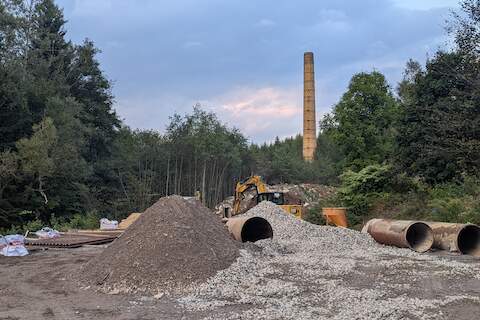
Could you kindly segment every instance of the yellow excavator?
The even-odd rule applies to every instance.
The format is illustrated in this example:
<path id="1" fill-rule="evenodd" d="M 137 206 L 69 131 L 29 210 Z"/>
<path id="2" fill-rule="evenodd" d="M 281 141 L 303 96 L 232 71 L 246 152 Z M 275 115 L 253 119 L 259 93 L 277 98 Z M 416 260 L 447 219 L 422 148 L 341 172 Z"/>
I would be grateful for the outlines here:
<path id="1" fill-rule="evenodd" d="M 283 192 L 268 192 L 265 184 L 260 176 L 256 175 L 249 177 L 242 181 L 238 182 L 236 186 L 233 207 L 233 215 L 239 214 L 241 209 L 240 206 L 241 202 L 244 198 L 244 194 L 245 192 L 254 188 L 256 191 L 256 200 L 257 204 L 263 201 L 270 201 L 280 206 L 284 210 L 288 213 L 293 215 L 301 219 L 302 217 L 302 205 L 296 204 L 289 204 L 285 203 L 285 198 Z"/>

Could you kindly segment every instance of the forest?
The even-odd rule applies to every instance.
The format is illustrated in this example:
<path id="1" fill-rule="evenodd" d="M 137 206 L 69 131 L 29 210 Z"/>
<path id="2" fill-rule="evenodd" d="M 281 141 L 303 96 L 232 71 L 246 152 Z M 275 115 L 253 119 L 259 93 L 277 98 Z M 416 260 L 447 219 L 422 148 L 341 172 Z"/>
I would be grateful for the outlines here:
<path id="1" fill-rule="evenodd" d="M 319 205 L 340 205 L 349 207 L 349 217 L 355 224 L 368 216 L 383 215 L 407 218 L 433 218 L 443 221 L 458 221 L 480 223 L 480 180 L 478 176 L 480 159 L 480 1 L 462 0 L 459 12 L 453 13 L 445 28 L 451 44 L 439 50 L 423 64 L 413 60 L 406 62 L 403 80 L 392 86 L 379 71 L 366 71 L 353 75 L 346 91 L 328 114 L 321 119 L 316 158 L 311 164 L 302 160 L 302 136 L 297 136 L 260 145 L 252 144 L 240 131 L 221 122 L 217 116 L 196 104 L 188 115 L 173 114 L 164 131 L 130 129 L 115 112 L 112 84 L 97 60 L 98 48 L 88 39 L 78 45 L 67 39 L 64 14 L 53 0 L 1 0 L 0 5 L 0 230 L 21 230 L 45 225 L 87 227 L 102 217 L 120 219 L 132 212 L 141 212 L 160 197 L 171 194 L 192 195 L 200 191 L 207 206 L 212 207 L 226 197 L 232 195 L 235 182 L 251 174 L 260 174 L 269 183 L 314 183 L 337 186 L 337 194 Z M 313 211 L 309 220 L 318 218 Z"/>

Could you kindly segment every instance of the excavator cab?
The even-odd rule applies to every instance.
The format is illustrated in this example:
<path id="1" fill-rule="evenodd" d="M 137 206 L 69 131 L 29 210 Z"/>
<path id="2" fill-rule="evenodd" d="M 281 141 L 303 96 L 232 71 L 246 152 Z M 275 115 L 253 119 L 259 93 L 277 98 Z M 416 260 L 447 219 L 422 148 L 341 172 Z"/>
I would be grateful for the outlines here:
<path id="1" fill-rule="evenodd" d="M 257 204 L 263 201 L 269 201 L 275 203 L 275 204 L 280 206 L 283 210 L 297 217 L 298 218 L 302 219 L 302 205 L 296 204 L 287 204 L 285 200 L 284 193 L 282 192 L 264 192 L 262 193 L 258 193 L 257 198 Z"/>
<path id="2" fill-rule="evenodd" d="M 257 204 L 263 201 L 269 201 L 274 203 L 278 205 L 284 205 L 285 203 L 284 198 L 284 194 L 281 192 L 265 192 L 263 193 L 259 193 L 257 197 Z"/>

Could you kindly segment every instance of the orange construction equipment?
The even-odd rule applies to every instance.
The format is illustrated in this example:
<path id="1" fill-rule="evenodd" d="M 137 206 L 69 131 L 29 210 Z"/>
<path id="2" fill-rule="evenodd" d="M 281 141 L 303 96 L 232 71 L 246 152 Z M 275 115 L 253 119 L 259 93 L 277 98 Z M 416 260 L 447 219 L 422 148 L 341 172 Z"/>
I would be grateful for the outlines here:
<path id="1" fill-rule="evenodd" d="M 346 214 L 346 208 L 338 207 L 336 208 L 322 208 L 322 213 L 326 220 L 327 224 L 332 224 L 339 227 L 348 227 L 347 219 Z"/>

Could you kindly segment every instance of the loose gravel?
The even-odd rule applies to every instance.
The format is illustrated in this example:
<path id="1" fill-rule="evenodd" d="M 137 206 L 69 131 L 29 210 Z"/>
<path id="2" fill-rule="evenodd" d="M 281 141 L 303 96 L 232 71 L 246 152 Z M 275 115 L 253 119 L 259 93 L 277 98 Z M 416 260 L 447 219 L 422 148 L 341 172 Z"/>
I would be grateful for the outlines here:
<path id="1" fill-rule="evenodd" d="M 369 235 L 346 229 L 314 225 L 286 214 L 281 208 L 270 202 L 263 202 L 246 212 L 246 216 L 259 216 L 269 220 L 274 230 L 274 238 L 247 244 L 240 251 L 240 256 L 229 268 L 222 270 L 178 301 L 189 311 L 202 311 L 209 315 L 204 319 L 417 319 L 442 319 L 444 307 L 459 304 L 467 304 L 480 312 L 480 266 L 477 259 L 453 259 L 460 256 L 440 256 L 432 254 L 421 254 L 408 250 L 378 245 Z M 471 288 L 455 288 L 459 276 L 471 279 Z"/>

